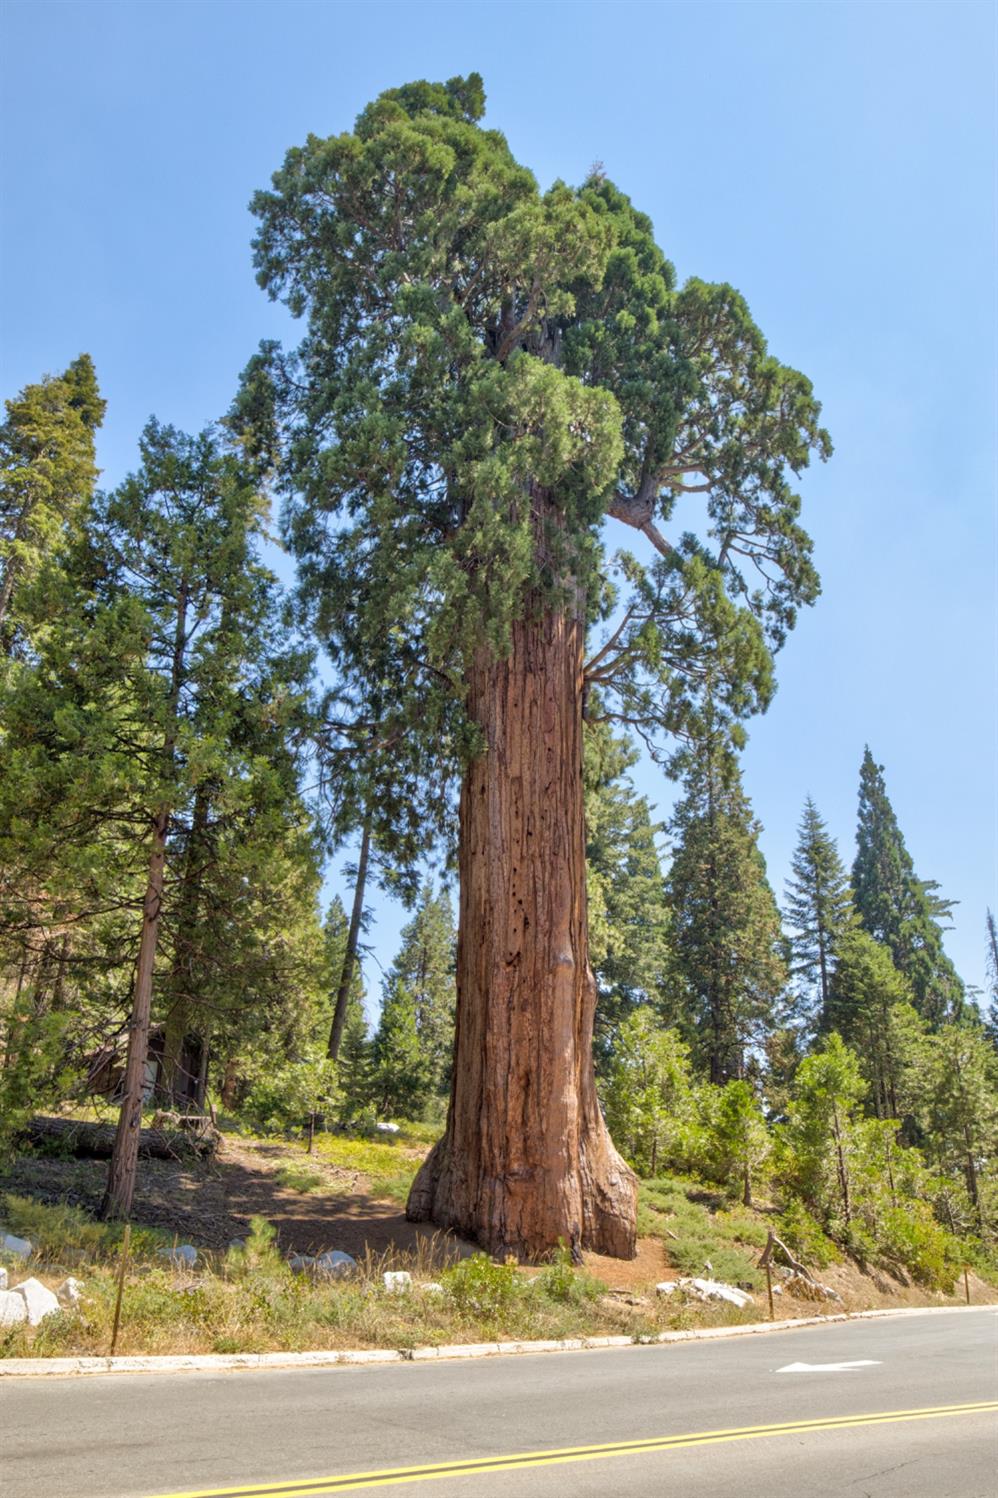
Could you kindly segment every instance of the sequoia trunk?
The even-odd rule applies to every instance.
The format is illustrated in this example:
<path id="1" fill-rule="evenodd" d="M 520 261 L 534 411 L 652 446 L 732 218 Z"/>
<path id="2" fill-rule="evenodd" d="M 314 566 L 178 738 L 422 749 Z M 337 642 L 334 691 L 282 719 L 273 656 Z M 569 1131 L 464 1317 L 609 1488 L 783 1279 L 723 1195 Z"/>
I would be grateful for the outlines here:
<path id="1" fill-rule="evenodd" d="M 635 1253 L 636 1181 L 612 1145 L 598 1105 L 592 1060 L 595 984 L 588 957 L 582 754 L 583 624 L 564 614 L 537 612 L 514 623 L 510 653 L 501 661 L 480 656 L 470 676 L 468 708 L 486 744 L 467 772 L 460 806 L 460 892 L 455 1060 L 447 1129 L 414 1181 L 406 1211 L 411 1221 L 430 1220 L 476 1240 L 490 1252 L 534 1261 L 564 1242 L 577 1258 L 583 1248 L 625 1258 Z"/>

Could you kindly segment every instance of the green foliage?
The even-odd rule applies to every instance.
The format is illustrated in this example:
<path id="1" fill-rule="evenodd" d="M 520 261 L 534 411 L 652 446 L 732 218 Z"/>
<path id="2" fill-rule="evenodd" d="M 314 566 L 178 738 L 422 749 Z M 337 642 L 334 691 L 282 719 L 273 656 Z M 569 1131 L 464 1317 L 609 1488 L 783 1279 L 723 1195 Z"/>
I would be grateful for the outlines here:
<path id="1" fill-rule="evenodd" d="M 635 1008 L 618 1027 L 615 1043 L 601 1083 L 601 1094 L 608 1126 L 617 1146 L 641 1173 L 653 1173 L 659 1163 L 685 1163 L 691 1152 L 696 1119 L 695 1098 L 689 1063 L 689 1049 L 674 1030 L 663 1030 L 654 1011 L 646 1005 Z"/>
<path id="2" fill-rule="evenodd" d="M 664 1019 L 669 1011 L 671 958 L 668 908 L 657 843 L 661 827 L 653 821 L 647 798 L 636 795 L 627 773 L 638 759 L 637 751 L 627 738 L 612 734 L 607 725 L 596 723 L 589 728 L 585 741 L 588 921 L 590 957 L 597 983 L 596 1044 L 598 1065 L 604 1067 L 615 1042 L 616 1028 L 636 1005 L 653 1005 Z"/>
<path id="3" fill-rule="evenodd" d="M 273 1225 L 259 1215 L 250 1218 L 250 1229 L 243 1243 L 229 1248 L 224 1261 L 224 1271 L 227 1277 L 239 1281 L 257 1281 L 271 1277 L 287 1277 L 291 1272 L 278 1247 L 276 1230 Z"/>
<path id="4" fill-rule="evenodd" d="M 757 843 L 758 827 L 741 787 L 737 764 L 712 733 L 694 744 L 686 758 L 685 793 L 670 823 L 677 842 L 668 883 L 672 910 L 675 958 L 683 986 L 685 1010 L 697 1041 L 697 1052 L 714 1084 L 744 1075 L 748 1048 L 761 1042 L 772 1023 L 774 1008 L 786 982 L 785 950 L 779 914 Z"/>
<path id="5" fill-rule="evenodd" d="M 372 1078 L 374 1099 L 382 1117 L 419 1117 L 430 1090 L 430 1073 L 426 1055 L 420 1043 L 415 998 L 398 977 L 390 975 L 385 984 L 381 1015 L 372 1050 L 373 1069 Z"/>
<path id="6" fill-rule="evenodd" d="M 865 930 L 889 949 L 896 967 L 910 983 L 917 1011 L 934 1027 L 961 1015 L 964 1004 L 964 988 L 943 948 L 941 917 L 948 915 L 950 904 L 934 895 L 935 883 L 918 880 L 887 793 L 883 767 L 876 765 L 867 747 L 861 767 L 856 857 L 852 877 L 856 908 Z"/>
<path id="7" fill-rule="evenodd" d="M 836 847 L 812 800 L 807 798 L 799 830 L 799 841 L 792 860 L 792 875 L 787 884 L 787 921 L 793 931 L 790 940 L 791 972 L 800 984 L 804 1017 L 812 1021 L 817 1017 L 828 1028 L 838 1027 L 828 1011 L 830 988 L 836 965 L 839 944 L 856 922 L 849 882 Z"/>
<path id="8" fill-rule="evenodd" d="M 771 1151 L 771 1142 L 762 1111 L 750 1085 L 745 1080 L 731 1080 L 722 1088 L 706 1089 L 703 1094 L 707 1122 L 705 1143 L 709 1175 L 741 1193 L 744 1205 L 751 1207 L 753 1184 L 758 1182 L 765 1162 Z"/>
<path id="9" fill-rule="evenodd" d="M 420 1066 L 413 1069 L 422 1075 L 418 1083 L 414 1074 L 406 1106 L 411 1110 L 430 1096 L 443 1097 L 449 1093 L 454 1030 L 455 992 L 455 931 L 450 899 L 446 888 L 436 896 L 428 883 L 422 889 L 413 919 L 402 928 L 400 948 L 388 973 L 386 993 L 393 995 L 390 1003 L 396 1003 L 399 992 L 404 992 L 412 1006 Z M 375 1041 L 375 1066 L 383 1077 L 389 1042 L 380 1029 Z M 398 1023 L 398 1017 L 389 1016 L 390 1023 Z"/>
<path id="10" fill-rule="evenodd" d="M 830 982 L 827 1002 L 822 1017 L 823 1029 L 835 1029 L 856 1052 L 869 1087 L 870 1105 L 878 1118 L 900 1118 L 911 1112 L 913 1104 L 913 1074 L 918 1065 L 924 1024 L 910 1003 L 911 989 L 896 968 L 887 948 L 874 940 L 863 930 L 853 929 L 840 938 L 837 965 Z"/>
<path id="11" fill-rule="evenodd" d="M 323 1114 L 335 1108 L 337 1081 L 336 1065 L 328 1060 L 319 1047 L 302 1058 L 269 1065 L 252 1084 L 243 1103 L 243 1115 L 252 1126 L 264 1132 L 281 1132 L 300 1129 L 306 1125 L 310 1114 Z"/>
<path id="12" fill-rule="evenodd" d="M 840 1259 L 841 1255 L 837 1247 L 798 1199 L 790 1198 L 786 1203 L 778 1219 L 776 1233 L 809 1268 L 821 1269 Z"/>
<path id="13" fill-rule="evenodd" d="M 580 1305 L 598 1298 L 603 1289 L 599 1282 L 575 1267 L 570 1249 L 563 1241 L 550 1263 L 544 1266 L 533 1282 L 535 1289 L 555 1303 Z"/>
<path id="14" fill-rule="evenodd" d="M 757 1286 L 762 1282 L 755 1262 L 767 1236 L 759 1223 L 747 1214 L 718 1210 L 724 1198 L 713 1198 L 694 1182 L 680 1177 L 661 1177 L 642 1183 L 639 1199 L 639 1231 L 664 1238 L 669 1261 L 683 1274 L 701 1277 L 707 1275 L 730 1283 Z"/>
<path id="15" fill-rule="evenodd" d="M 322 1187 L 324 1183 L 324 1177 L 318 1172 L 295 1166 L 284 1166 L 276 1172 L 275 1179 L 281 1187 L 304 1193 L 309 1193 Z"/>
<path id="16" fill-rule="evenodd" d="M 14 1194 L 5 1194 L 2 1199 L 0 1218 L 7 1230 L 32 1242 L 35 1258 L 52 1266 L 69 1267 L 114 1261 L 119 1257 L 124 1229 L 122 1224 L 97 1222 L 81 1209 L 65 1203 L 51 1204 Z M 156 1259 L 160 1249 L 173 1241 L 165 1232 L 135 1224 L 131 1230 L 129 1256 L 137 1261 Z"/>
<path id="17" fill-rule="evenodd" d="M 485 1254 L 476 1253 L 445 1272 L 441 1279 L 447 1293 L 461 1314 L 488 1322 L 498 1320 L 522 1291 L 522 1282 L 512 1261 L 500 1264 Z"/>

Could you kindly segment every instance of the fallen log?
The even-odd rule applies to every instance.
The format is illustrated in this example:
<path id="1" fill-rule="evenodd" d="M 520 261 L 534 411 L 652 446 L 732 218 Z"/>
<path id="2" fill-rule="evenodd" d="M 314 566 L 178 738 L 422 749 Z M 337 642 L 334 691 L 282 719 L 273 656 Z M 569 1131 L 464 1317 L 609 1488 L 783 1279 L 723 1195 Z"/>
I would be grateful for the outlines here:
<path id="1" fill-rule="evenodd" d="M 47 1147 L 72 1156 L 105 1159 L 111 1158 L 116 1130 L 116 1125 L 37 1115 L 31 1118 L 20 1133 L 20 1137 L 33 1145 Z M 158 1128 L 142 1128 L 139 1134 L 139 1157 L 175 1160 L 193 1157 L 200 1159 L 211 1158 L 217 1150 L 221 1136 L 208 1119 L 198 1117 L 198 1127 Z"/>

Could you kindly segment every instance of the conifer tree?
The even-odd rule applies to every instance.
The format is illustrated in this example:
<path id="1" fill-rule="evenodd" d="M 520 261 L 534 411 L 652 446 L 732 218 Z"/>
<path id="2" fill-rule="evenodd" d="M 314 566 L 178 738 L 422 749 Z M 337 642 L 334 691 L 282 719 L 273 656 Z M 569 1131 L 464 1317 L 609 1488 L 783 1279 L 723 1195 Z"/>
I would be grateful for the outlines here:
<path id="1" fill-rule="evenodd" d="M 673 983 L 667 893 L 656 840 L 663 827 L 654 821 L 648 799 L 636 794 L 628 772 L 638 759 L 637 749 L 625 736 L 613 734 L 609 724 L 594 724 L 586 734 L 586 847 L 590 953 L 597 986 L 596 1047 L 599 1066 L 607 1063 L 617 1028 L 636 1005 L 652 1005 L 664 1024 L 672 1022 Z"/>
<path id="2" fill-rule="evenodd" d="M 398 976 L 386 978 L 381 1014 L 372 1049 L 372 1077 L 374 1096 L 379 1112 L 386 1117 L 416 1118 L 421 1114 L 430 1093 L 431 1079 L 428 1063 L 419 1038 L 415 997 Z"/>
<path id="3" fill-rule="evenodd" d="M 916 1064 L 923 1023 L 911 1005 L 911 988 L 895 967 L 888 949 L 859 928 L 847 931 L 838 944 L 838 963 L 830 981 L 828 1001 L 821 1014 L 822 1033 L 837 1031 L 858 1056 L 869 1087 L 869 1101 L 878 1119 L 902 1119 L 912 1108 L 910 1073 Z"/>
<path id="4" fill-rule="evenodd" d="M 688 1016 L 697 1042 L 697 1052 L 713 1084 L 745 1076 L 747 1048 L 762 1043 L 777 1019 L 777 1004 L 786 983 L 787 971 L 779 913 L 756 841 L 759 829 L 741 785 L 735 757 L 721 751 L 710 731 L 686 755 L 685 792 L 670 822 L 677 845 L 668 879 L 676 960 L 685 992 Z"/>
<path id="5" fill-rule="evenodd" d="M 852 881 L 856 911 L 865 930 L 890 950 L 896 967 L 910 983 L 918 1011 L 934 1028 L 961 1014 L 964 997 L 963 985 L 943 949 L 940 919 L 948 914 L 951 905 L 934 894 L 936 884 L 918 879 L 887 794 L 883 768 L 877 765 L 867 747 L 860 772 L 859 815 L 856 858 L 853 866 Z"/>
<path id="6" fill-rule="evenodd" d="M 421 738 L 446 719 L 463 765 L 459 844 L 461 887 L 456 1082 L 445 1135 L 415 1181 L 407 1212 L 474 1236 L 489 1249 L 531 1258 L 564 1242 L 626 1256 L 634 1253 L 635 1183 L 611 1147 L 597 1104 L 591 1050 L 595 994 L 586 937 L 582 728 L 585 696 L 592 687 L 652 738 L 681 728 L 711 662 L 719 704 L 734 719 L 763 706 L 772 689 L 771 654 L 818 587 L 790 476 L 830 448 L 808 380 L 771 358 L 742 298 L 729 287 L 691 280 L 680 289 L 645 217 L 598 171 L 576 191 L 559 182 L 544 193 L 496 131 L 482 129 L 483 82 L 476 76 L 391 89 L 362 112 L 352 133 L 295 147 L 256 202 L 258 279 L 307 323 L 297 356 L 266 347 L 250 373 L 245 405 L 276 429 L 291 541 L 307 582 L 321 597 L 323 638 L 336 645 L 341 672 L 381 641 L 394 641 L 410 735 Z M 642 538 L 654 560 L 622 559 L 618 571 L 628 591 L 616 613 L 599 534 L 608 514 Z M 704 495 L 701 532 L 668 539 L 661 530 L 683 491 Z M 586 622 L 607 622 L 587 662 Z"/>
<path id="7" fill-rule="evenodd" d="M 812 1018 L 825 1016 L 838 945 L 856 919 L 847 875 L 839 857 L 836 845 L 809 796 L 806 801 L 799 830 L 799 841 L 791 863 L 792 875 L 786 886 L 786 918 L 790 929 L 791 973 L 801 982 L 807 1015 Z"/>
<path id="8" fill-rule="evenodd" d="M 990 1001 L 986 1026 L 986 1031 L 997 1052 L 998 1050 L 998 929 L 993 912 L 988 908 L 986 916 L 986 962 L 987 984 Z"/>
<path id="9" fill-rule="evenodd" d="M 6 403 L 6 418 L 0 427 L 0 655 L 9 656 L 35 622 L 58 615 L 59 602 L 58 571 L 67 546 L 77 538 L 97 479 L 93 438 L 105 411 L 90 358 L 84 353 L 60 376 L 27 386 L 16 398 Z"/>
<path id="10" fill-rule="evenodd" d="M 450 897 L 445 887 L 435 896 L 431 885 L 425 883 L 412 920 L 402 929 L 400 949 L 389 971 L 389 982 L 401 985 L 413 1001 L 416 1031 L 429 1095 L 443 1096 L 449 1091 L 453 1046 L 455 998 L 455 929 Z"/>

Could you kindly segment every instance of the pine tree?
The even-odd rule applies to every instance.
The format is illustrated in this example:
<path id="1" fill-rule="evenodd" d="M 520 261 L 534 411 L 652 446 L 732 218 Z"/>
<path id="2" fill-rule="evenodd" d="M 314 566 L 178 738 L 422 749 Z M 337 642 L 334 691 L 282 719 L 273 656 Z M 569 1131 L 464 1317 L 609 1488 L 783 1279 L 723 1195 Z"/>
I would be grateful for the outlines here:
<path id="1" fill-rule="evenodd" d="M 6 405 L 7 416 L 0 428 L 0 655 L 9 655 L 41 619 L 57 617 L 59 600 L 58 572 L 66 548 L 78 535 L 97 479 L 93 438 L 105 411 L 91 360 L 84 353 L 61 376 L 30 385 Z"/>
<path id="2" fill-rule="evenodd" d="M 431 1093 L 431 1078 L 428 1063 L 419 1038 L 415 997 L 397 976 L 385 981 L 380 1020 L 374 1039 L 372 1053 L 372 1079 L 374 1095 L 379 1112 L 385 1117 L 418 1118 L 421 1114 Z"/>
<path id="3" fill-rule="evenodd" d="M 964 1022 L 946 1024 L 930 1037 L 920 1074 L 920 1105 L 926 1153 L 938 1169 L 961 1180 L 971 1220 L 961 1225 L 983 1233 L 994 1230 L 998 1199 L 994 1184 L 998 1165 L 998 1063 L 978 1023 Z"/>
<path id="4" fill-rule="evenodd" d="M 857 1057 L 834 1032 L 824 1040 L 820 1049 L 805 1059 L 798 1070 L 792 1103 L 782 1137 L 790 1148 L 785 1167 L 788 1181 L 827 1225 L 848 1229 L 854 1213 L 853 1158 L 856 1153 L 859 1109 L 866 1092 Z"/>
<path id="5" fill-rule="evenodd" d="M 454 1035 L 455 987 L 455 929 L 449 894 L 445 888 L 435 896 L 431 885 L 427 884 L 422 889 L 414 917 L 402 930 L 400 949 L 389 971 L 389 984 L 399 984 L 411 998 L 414 1006 L 416 1032 L 429 1094 L 443 1097 L 449 1091 Z"/>
<path id="6" fill-rule="evenodd" d="M 695 1118 L 695 1092 L 690 1069 L 689 1050 L 675 1030 L 663 1029 L 655 1012 L 649 1005 L 637 1005 L 622 1019 L 601 1082 L 601 1095 L 609 1126 L 635 1169 L 652 1176 L 661 1168 L 685 1165 Z"/>
<path id="7" fill-rule="evenodd" d="M 595 724 L 586 735 L 586 847 L 590 953 L 597 985 L 596 1046 L 599 1065 L 607 1063 L 617 1028 L 636 1005 L 653 1005 L 664 1024 L 672 1020 L 671 1006 L 674 985 L 669 934 L 669 908 L 657 842 L 661 829 L 646 798 L 636 794 L 628 773 L 639 757 L 629 739 L 612 733 L 608 724 Z"/>
<path id="8" fill-rule="evenodd" d="M 856 919 L 847 875 L 839 857 L 836 846 L 810 797 L 806 800 L 799 831 L 799 840 L 792 862 L 792 876 L 786 884 L 787 901 L 786 918 L 792 932 L 790 940 L 791 972 L 801 982 L 807 1018 L 823 1017 L 827 1010 L 838 945 Z"/>
<path id="9" fill-rule="evenodd" d="M 772 653 L 818 587 L 790 476 L 829 448 L 809 382 L 770 356 L 742 298 L 729 287 L 692 280 L 680 289 L 645 217 L 599 172 L 576 191 L 559 182 L 543 194 L 497 131 L 481 129 L 483 82 L 476 76 L 391 89 L 361 113 L 354 132 L 296 147 L 256 201 L 258 279 L 308 324 L 298 356 L 265 348 L 246 385 L 246 409 L 277 433 L 291 540 L 341 670 L 357 670 L 378 641 L 393 641 L 404 718 L 413 739 L 424 739 L 446 720 L 463 766 L 458 859 L 462 884 L 455 1087 L 445 1135 L 415 1180 L 407 1211 L 474 1236 L 490 1250 L 532 1258 L 564 1242 L 629 1257 L 635 1251 L 635 1183 L 612 1149 L 597 1104 L 591 1040 L 595 1002 L 586 931 L 582 727 L 585 696 L 593 686 L 652 737 L 681 730 L 711 663 L 722 707 L 735 719 L 763 706 L 772 691 Z M 644 538 L 654 561 L 620 560 L 627 593 L 615 618 L 598 535 L 607 514 Z M 662 531 L 683 491 L 704 495 L 701 535 L 667 540 Z M 586 661 L 587 621 L 609 625 Z"/>
<path id="10" fill-rule="evenodd" d="M 987 1033 L 994 1047 L 998 1052 L 998 929 L 993 912 L 988 908 L 986 916 L 986 967 L 988 991 L 991 999 L 986 1026 Z"/>
<path id="11" fill-rule="evenodd" d="M 848 930 L 838 943 L 838 963 L 830 981 L 828 1001 L 821 1015 L 822 1032 L 837 1031 L 858 1056 L 869 1087 L 869 1099 L 876 1117 L 902 1119 L 910 1112 L 912 1101 L 910 1078 L 924 1025 L 911 1005 L 911 988 L 894 965 L 889 950 L 862 930 Z"/>
<path id="12" fill-rule="evenodd" d="M 860 772 L 859 815 L 856 858 L 853 867 L 852 880 L 856 910 L 866 932 L 889 948 L 896 967 L 910 983 L 918 1011 L 934 1028 L 963 1012 L 964 987 L 943 948 L 939 916 L 945 917 L 951 905 L 934 894 L 936 884 L 918 879 L 887 794 L 883 768 L 877 765 L 867 747 Z"/>
<path id="13" fill-rule="evenodd" d="M 687 756 L 684 797 L 677 806 L 671 824 L 676 846 L 668 883 L 673 916 L 673 937 L 677 965 L 685 989 L 688 1018 L 697 1039 L 697 1052 L 714 1084 L 745 1076 L 747 1049 L 762 1044 L 776 1020 L 778 1001 L 786 984 L 787 970 L 779 913 L 756 841 L 760 829 L 742 789 L 737 763 L 707 736 Z"/>

